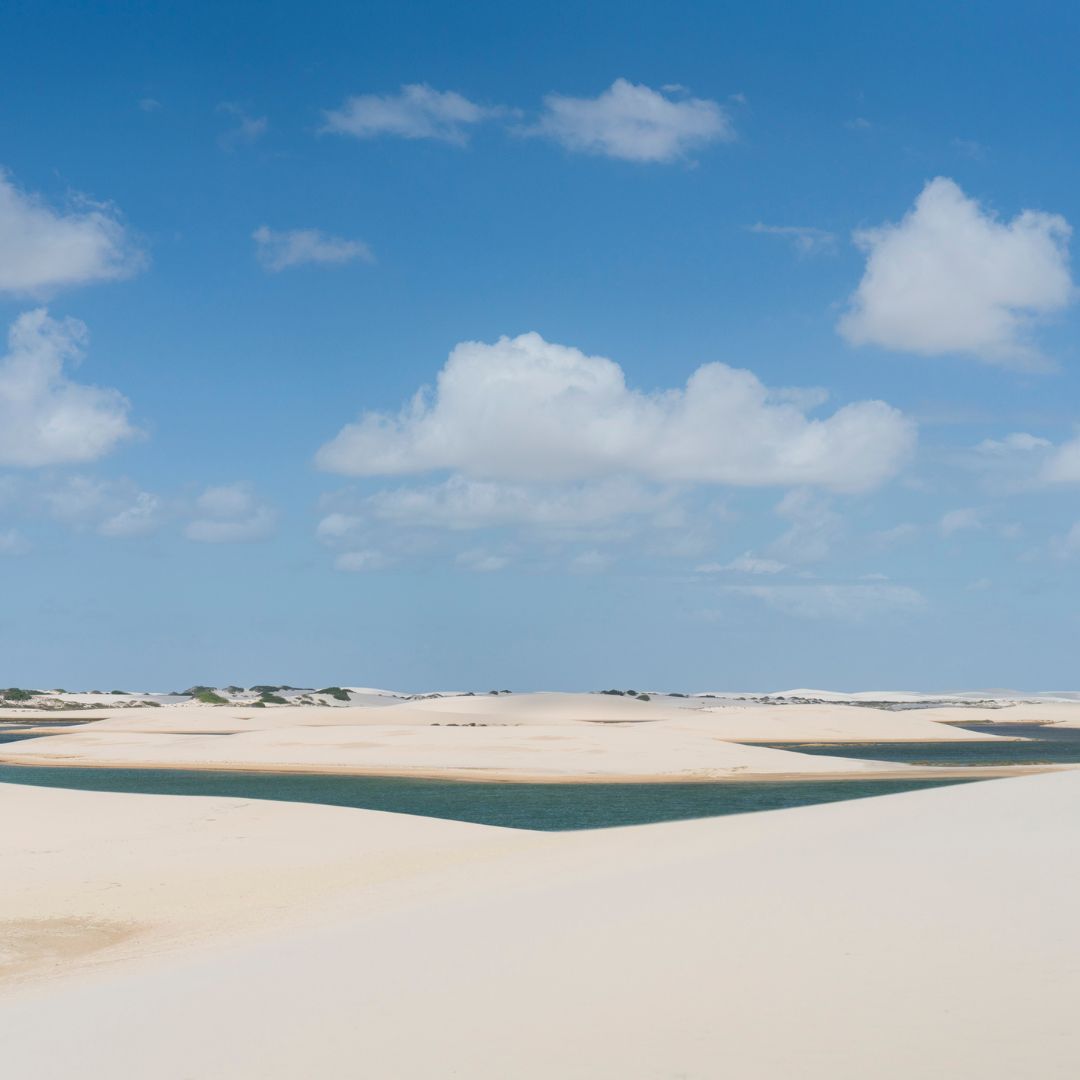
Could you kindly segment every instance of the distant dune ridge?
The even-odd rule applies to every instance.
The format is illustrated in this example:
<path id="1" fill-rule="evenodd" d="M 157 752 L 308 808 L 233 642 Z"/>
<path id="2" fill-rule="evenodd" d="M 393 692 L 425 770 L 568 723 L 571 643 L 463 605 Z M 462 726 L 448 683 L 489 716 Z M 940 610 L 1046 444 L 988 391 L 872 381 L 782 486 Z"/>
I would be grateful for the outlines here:
<path id="1" fill-rule="evenodd" d="M 506 780 L 670 779 L 677 780 L 864 774 L 915 775 L 915 766 L 804 754 L 746 743 L 934 741 L 988 740 L 997 736 L 956 727 L 956 722 L 1023 722 L 1080 725 L 1080 703 L 1055 698 L 991 699 L 974 696 L 830 695 L 820 691 L 791 691 L 781 695 L 681 696 L 640 692 L 404 695 L 370 688 L 324 688 L 320 691 L 278 687 L 249 690 L 200 687 L 188 695 L 42 695 L 0 710 L 0 717 L 47 736 L 0 744 L 0 761 L 11 763 L 299 770 Z M 70 700 L 81 708 L 70 714 L 57 712 L 52 702 Z M 86 722 L 67 728 L 50 721 L 61 716 Z"/>

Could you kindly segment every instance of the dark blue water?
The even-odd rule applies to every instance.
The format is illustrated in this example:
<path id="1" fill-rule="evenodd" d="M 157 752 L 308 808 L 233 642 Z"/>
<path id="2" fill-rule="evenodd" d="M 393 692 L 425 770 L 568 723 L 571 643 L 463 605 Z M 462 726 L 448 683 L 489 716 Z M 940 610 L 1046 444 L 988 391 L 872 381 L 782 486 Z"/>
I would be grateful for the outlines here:
<path id="1" fill-rule="evenodd" d="M 996 723 L 952 725 L 972 731 L 1010 737 L 1020 736 L 1026 741 L 900 742 L 883 742 L 860 744 L 824 744 L 758 743 L 754 745 L 777 748 L 817 755 L 939 766 L 981 766 L 1062 763 L 1080 763 L 1080 729 L 1046 725 Z"/>
<path id="2" fill-rule="evenodd" d="M 775 782 L 534 784 L 526 783 L 485 783 L 397 778 L 177 770 L 47 767 L 0 765 L 0 782 L 99 791 L 218 796 L 293 801 L 372 809 L 523 829 L 554 831 L 589 829 L 698 818 L 793 807 L 916 790 L 964 781 L 932 781 L 860 780 Z"/>

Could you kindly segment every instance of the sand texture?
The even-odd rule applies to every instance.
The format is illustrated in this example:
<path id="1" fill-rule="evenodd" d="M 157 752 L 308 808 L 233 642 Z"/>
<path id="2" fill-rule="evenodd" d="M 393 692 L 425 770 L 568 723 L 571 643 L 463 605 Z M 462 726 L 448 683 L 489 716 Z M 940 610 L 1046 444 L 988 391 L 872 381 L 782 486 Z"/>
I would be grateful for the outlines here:
<path id="1" fill-rule="evenodd" d="M 37 1078 L 153 1076 L 162 1080 L 321 1077 L 618 1080 L 735 1076 L 761 1080 L 944 1077 L 959 1080 L 1074 1077 L 1080 1069 L 1080 922 L 1074 917 L 1080 886 L 1080 773 L 1072 771 L 768 813 L 592 832 L 544 835 L 356 810 L 220 799 L 56 791 L 0 785 L 4 882 L 0 903 L 8 978 L 0 988 L 0 1037 L 6 1074 Z"/>

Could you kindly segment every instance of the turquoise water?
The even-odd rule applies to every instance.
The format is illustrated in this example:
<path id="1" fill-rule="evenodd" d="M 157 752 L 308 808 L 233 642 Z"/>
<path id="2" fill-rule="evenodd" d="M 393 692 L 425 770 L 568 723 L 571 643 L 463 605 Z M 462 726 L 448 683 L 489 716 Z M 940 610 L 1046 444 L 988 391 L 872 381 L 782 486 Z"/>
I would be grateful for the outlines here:
<path id="1" fill-rule="evenodd" d="M 796 751 L 809 754 L 938 766 L 981 766 L 1062 763 L 1080 763 L 1080 729 L 1038 725 L 997 723 L 953 725 L 973 731 L 1003 736 L 1019 736 L 1027 741 L 906 742 L 885 742 L 862 744 L 815 744 L 759 743 L 755 745 Z"/>
<path id="2" fill-rule="evenodd" d="M 911 781 L 877 780 L 693 783 L 504 784 L 395 778 L 178 770 L 14 766 L 0 765 L 0 781 L 81 790 L 215 796 L 280 800 L 372 809 L 523 829 L 554 831 L 589 829 L 718 816 L 823 803 L 930 788 L 963 781 Z"/>

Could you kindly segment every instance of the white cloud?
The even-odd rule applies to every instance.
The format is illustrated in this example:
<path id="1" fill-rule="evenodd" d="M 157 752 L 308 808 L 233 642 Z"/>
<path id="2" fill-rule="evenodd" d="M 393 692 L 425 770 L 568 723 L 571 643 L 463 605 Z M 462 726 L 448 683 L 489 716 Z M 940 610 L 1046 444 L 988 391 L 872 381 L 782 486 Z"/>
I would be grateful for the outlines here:
<path id="1" fill-rule="evenodd" d="M 219 146 L 226 150 L 235 150 L 238 146 L 253 144 L 269 130 L 269 120 L 264 116 L 251 116 L 243 107 L 231 102 L 224 102 L 218 105 L 218 111 L 229 115 L 235 120 L 235 126 L 222 133 L 218 139 Z"/>
<path id="2" fill-rule="evenodd" d="M 344 552 L 337 557 L 334 564 L 336 570 L 347 572 L 366 572 L 381 569 L 391 564 L 391 560 L 380 551 L 371 549 Z"/>
<path id="3" fill-rule="evenodd" d="M 425 487 L 403 488 L 374 493 L 365 504 L 368 513 L 376 519 L 401 525 L 469 529 L 515 525 L 530 525 L 555 529 L 594 526 L 619 518 L 636 515 L 660 515 L 671 505 L 671 492 L 651 490 L 634 481 L 617 477 L 590 483 L 560 487 L 540 487 L 471 480 L 456 474 L 442 483 Z"/>
<path id="4" fill-rule="evenodd" d="M 145 265 L 146 260 L 111 207 L 78 196 L 68 211 L 53 210 L 40 197 L 20 191 L 5 172 L 0 172 L 0 292 L 36 295 L 64 287 L 77 286 L 129 277 Z"/>
<path id="5" fill-rule="evenodd" d="M 19 315 L 9 331 L 9 351 L 0 361 L 0 465 L 29 467 L 90 461 L 102 457 L 123 440 L 136 434 L 128 419 L 129 403 L 119 392 L 77 383 L 69 379 L 64 367 L 80 362 L 87 337 L 86 325 L 74 319 L 54 320 L 42 308 Z"/>
<path id="6" fill-rule="evenodd" d="M 508 557 L 491 553 L 479 548 L 466 551 L 459 554 L 456 561 L 461 566 L 473 572 L 486 573 L 498 572 L 506 567 L 511 561 Z"/>
<path id="7" fill-rule="evenodd" d="M 122 538 L 144 535 L 153 531 L 159 525 L 161 506 L 161 500 L 156 496 L 147 492 L 139 492 L 129 505 L 111 514 L 102 521 L 98 527 L 98 532 L 104 536 Z"/>
<path id="8" fill-rule="evenodd" d="M 332 542 L 347 536 L 363 525 L 365 520 L 363 517 L 337 512 L 332 512 L 321 519 L 318 523 L 316 529 L 317 538 L 325 542 Z"/>
<path id="9" fill-rule="evenodd" d="M 816 619 L 831 619 L 860 622 L 872 617 L 876 618 L 891 612 L 913 612 L 925 607 L 925 599 L 918 591 L 906 586 L 874 584 L 815 584 L 811 585 L 735 585 L 725 587 L 725 592 L 752 597 L 781 612 L 801 618 Z"/>
<path id="10" fill-rule="evenodd" d="M 544 110 L 537 124 L 523 132 L 552 138 L 568 149 L 636 162 L 666 162 L 684 157 L 691 149 L 716 141 L 730 141 L 736 136 L 728 110 L 713 100 L 675 97 L 620 78 L 596 98 L 578 98 L 551 93 L 544 98 Z"/>
<path id="11" fill-rule="evenodd" d="M 250 490 L 241 483 L 207 488 L 196 500 L 193 518 L 185 528 L 185 537 L 196 542 L 218 543 L 243 542 L 263 539 L 272 532 L 277 516 L 271 507 L 258 501 Z"/>
<path id="12" fill-rule="evenodd" d="M 361 241 L 338 238 L 326 234 L 316 229 L 302 229 L 275 231 L 264 225 L 256 229 L 252 235 L 256 245 L 256 257 L 265 269 L 274 272 L 305 264 L 340 265 L 355 261 L 374 262 L 374 256 L 370 248 Z"/>
<path id="13" fill-rule="evenodd" d="M 758 575 L 763 574 L 772 575 L 787 570 L 787 564 L 776 560 L 757 556 L 750 552 L 747 552 L 725 564 L 715 563 L 701 564 L 695 568 L 698 572 L 707 573 L 731 572 Z"/>
<path id="14" fill-rule="evenodd" d="M 1080 435 L 1055 448 L 1046 460 L 1039 475 L 1040 481 L 1047 484 L 1080 484 Z"/>
<path id="15" fill-rule="evenodd" d="M 425 84 L 403 85 L 399 93 L 383 95 L 369 94 L 348 97 L 340 108 L 324 112 L 323 132 L 369 138 L 388 135 L 411 139 L 433 139 L 463 146 L 468 140 L 470 128 L 505 111 L 501 108 L 480 106 L 454 91 L 438 91 Z"/>
<path id="16" fill-rule="evenodd" d="M 958 532 L 967 530 L 978 529 L 982 527 L 981 512 L 975 508 L 961 508 L 945 513 L 939 521 L 939 528 L 942 535 L 946 537 L 950 537 Z"/>
<path id="17" fill-rule="evenodd" d="M 819 228 L 804 226 L 788 226 L 768 225 L 759 222 L 749 227 L 749 231 L 759 234 L 773 236 L 788 240 L 799 255 L 806 256 L 835 250 L 836 238 L 834 233 Z"/>
<path id="18" fill-rule="evenodd" d="M 92 529 L 104 536 L 117 538 L 144 535 L 152 531 L 160 524 L 163 508 L 158 496 L 139 489 L 127 479 L 109 480 L 83 475 L 70 475 L 42 490 L 37 499 L 50 517 L 74 529 Z"/>
<path id="19" fill-rule="evenodd" d="M 925 355 L 967 353 L 993 363 L 1014 366 L 1038 366 L 1041 360 L 1029 337 L 1037 318 L 1065 308 L 1075 297 L 1068 262 L 1069 225 L 1062 216 L 1027 210 L 1005 223 L 965 194 L 951 179 L 939 177 L 928 183 L 903 221 L 855 233 L 855 242 L 868 254 L 864 275 L 837 329 L 853 345 L 872 345 Z"/>
<path id="20" fill-rule="evenodd" d="M 565 483 L 609 476 L 629 476 L 666 483 L 721 484 L 744 486 L 809 484 L 847 491 L 871 490 L 893 476 L 908 458 L 915 443 L 915 425 L 898 411 L 877 400 L 849 404 L 824 419 L 810 418 L 801 407 L 770 392 L 752 373 L 717 363 L 705 364 L 691 376 L 685 388 L 647 394 L 627 387 L 621 367 L 609 360 L 545 341 L 536 333 L 492 343 L 467 342 L 456 346 L 439 375 L 434 396 L 422 391 L 396 416 L 368 411 L 319 450 L 317 462 L 325 470 L 353 476 L 386 476 L 456 469 L 471 479 L 544 484 Z"/>
<path id="21" fill-rule="evenodd" d="M 1001 495 L 1051 486 L 1080 484 L 1080 435 L 1057 446 L 1047 439 L 1018 431 L 999 439 L 987 439 L 977 445 L 969 455 L 961 459 L 963 463 L 982 475 L 984 486 Z"/>

